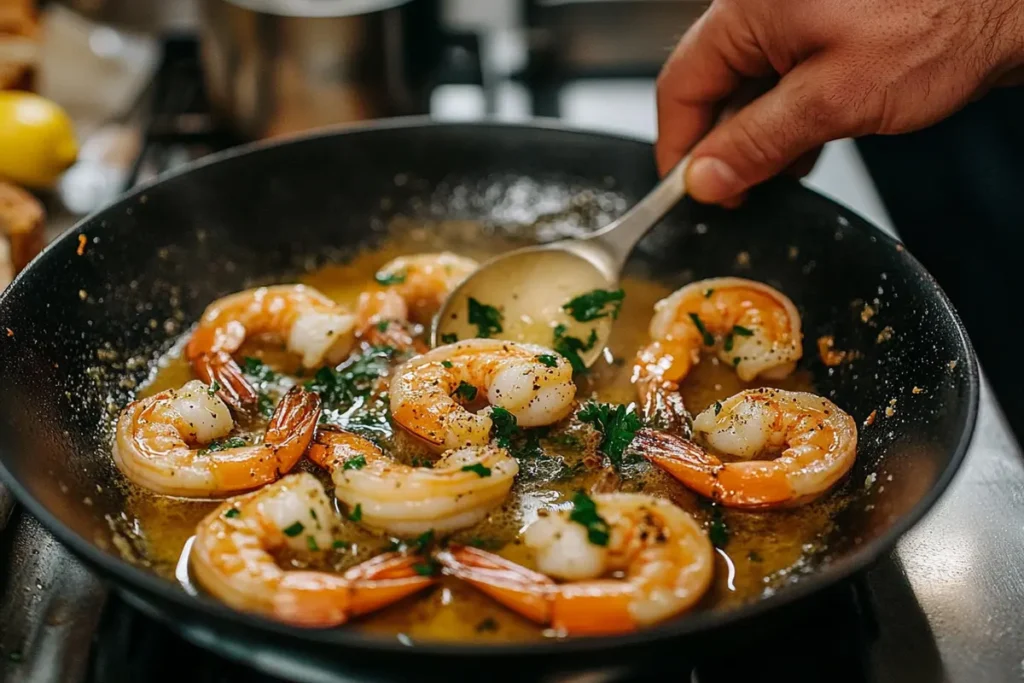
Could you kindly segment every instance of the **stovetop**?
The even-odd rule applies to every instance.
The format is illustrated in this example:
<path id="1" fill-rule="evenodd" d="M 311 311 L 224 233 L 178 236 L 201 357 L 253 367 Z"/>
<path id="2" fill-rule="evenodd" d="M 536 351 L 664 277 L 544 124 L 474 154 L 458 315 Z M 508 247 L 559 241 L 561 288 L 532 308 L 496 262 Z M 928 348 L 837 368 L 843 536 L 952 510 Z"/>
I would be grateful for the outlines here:
<path id="1" fill-rule="evenodd" d="M 862 576 L 814 598 L 780 628 L 698 661 L 679 661 L 647 670 L 639 661 L 635 669 L 586 677 L 586 681 L 727 681 L 776 675 L 791 681 L 1006 681 L 1021 676 L 1023 654 L 1018 634 L 1024 632 L 1024 576 L 1016 559 L 1024 555 L 1024 470 L 1020 449 L 1010 434 L 987 386 L 983 386 L 981 413 L 975 439 L 961 473 L 934 511 L 902 540 L 894 553 Z M 165 670 L 194 683 L 280 680 L 214 654 L 184 640 L 170 628 L 135 610 L 83 568 L 29 516 L 15 509 L 7 493 L 0 490 L 0 681 L 115 683 L 148 680 Z M 147 181 L 159 173 L 235 142 L 208 119 L 191 39 L 168 41 L 163 64 L 152 87 L 143 145 L 127 185 Z M 548 92 L 535 103 L 533 114 L 560 116 L 560 100 Z"/>

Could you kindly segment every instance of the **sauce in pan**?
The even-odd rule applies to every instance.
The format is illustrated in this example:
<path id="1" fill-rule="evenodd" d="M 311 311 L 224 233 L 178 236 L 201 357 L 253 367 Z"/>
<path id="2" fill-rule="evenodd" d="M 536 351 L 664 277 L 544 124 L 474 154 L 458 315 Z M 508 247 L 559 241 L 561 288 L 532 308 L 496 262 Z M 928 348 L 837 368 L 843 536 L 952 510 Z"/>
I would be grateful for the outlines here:
<path id="1" fill-rule="evenodd" d="M 712 506 L 643 459 L 627 456 L 618 482 L 608 481 L 602 470 L 585 466 L 584 454 L 594 452 L 594 434 L 588 425 L 555 425 L 539 442 L 539 451 L 520 459 L 520 474 L 508 501 L 481 523 L 451 538 L 491 550 L 529 567 L 534 561 L 518 539 L 520 531 L 536 517 L 536 509 L 570 501 L 574 491 L 616 486 L 623 491 L 639 491 L 667 497 L 704 523 L 717 550 L 714 584 L 696 609 L 720 608 L 756 600 L 813 565 L 846 498 L 840 489 L 820 501 L 791 510 L 744 512 Z M 464 641 L 522 641 L 553 635 L 457 580 L 445 577 L 431 589 L 343 626 L 402 638 Z M 588 375 L 578 379 L 578 398 L 626 405 L 637 400 L 630 378 L 634 353 L 645 343 L 654 303 L 671 292 L 659 282 L 628 278 L 621 284 L 627 294 L 607 350 Z M 198 522 L 218 503 L 163 497 L 132 487 L 130 506 L 148 562 L 160 573 L 181 582 L 187 591 L 202 591 L 187 575 L 187 546 Z M 513 246 L 500 239 L 445 240 L 432 231 L 414 230 L 379 249 L 365 252 L 346 265 L 326 267 L 301 279 L 339 302 L 352 303 L 382 265 L 397 255 L 448 249 L 480 260 Z M 371 404 L 342 413 L 326 407 L 323 419 L 371 436 L 397 459 L 406 462 L 426 455 L 421 446 L 394 429 L 387 416 Z M 712 403 L 747 388 L 728 367 L 707 355 L 686 378 L 681 389 L 688 409 L 694 415 Z M 396 545 L 416 541 L 379 536 L 346 519 L 341 537 L 348 546 L 323 553 L 323 564 L 340 570 Z M 290 383 L 311 380 L 288 373 L 299 365 L 288 353 L 251 343 L 238 357 L 247 357 L 245 368 L 267 380 L 259 388 L 273 396 Z M 194 377 L 178 346 L 160 361 L 139 396 L 181 386 Z M 784 381 L 757 383 L 802 391 L 813 391 L 808 373 L 799 370 Z M 332 486 L 329 476 L 304 459 L 298 468 L 317 474 L 330 493 Z M 252 438 L 262 434 L 265 422 L 239 426 L 242 435 Z M 280 556 L 283 566 L 306 567 L 310 557 Z"/>

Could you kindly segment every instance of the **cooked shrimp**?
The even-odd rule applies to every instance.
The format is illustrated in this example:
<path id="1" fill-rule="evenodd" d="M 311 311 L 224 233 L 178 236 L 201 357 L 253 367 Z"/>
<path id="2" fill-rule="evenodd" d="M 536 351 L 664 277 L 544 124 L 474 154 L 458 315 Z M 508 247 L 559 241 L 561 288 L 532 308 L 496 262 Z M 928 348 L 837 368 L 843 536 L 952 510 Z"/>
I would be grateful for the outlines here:
<path id="1" fill-rule="evenodd" d="M 397 463 L 389 458 L 373 443 L 356 435 L 327 427 L 321 427 L 309 452 L 310 459 L 331 471 L 335 487 L 335 496 L 350 508 L 361 507 L 361 522 L 400 536 L 416 535 L 431 529 L 439 533 L 475 525 L 507 498 L 518 470 L 518 462 L 505 450 L 491 445 L 469 446 L 448 452 L 430 467 L 415 467 Z"/>
<path id="2" fill-rule="evenodd" d="M 739 379 L 750 381 L 756 378 L 779 379 L 791 373 L 802 355 L 801 321 L 795 306 L 785 295 L 760 282 L 727 277 L 701 280 L 683 287 L 655 305 L 655 314 L 648 328 L 652 342 L 638 353 L 634 370 L 645 405 L 656 397 L 647 396 L 652 391 L 673 391 L 701 356 L 702 351 L 715 351 L 720 360 L 734 366 Z"/>
<path id="3" fill-rule="evenodd" d="M 696 435 L 711 447 L 723 453 L 745 459 L 737 462 L 726 462 L 690 441 L 645 429 L 639 431 L 633 445 L 640 453 L 690 488 L 727 506 L 743 508 L 768 508 L 800 505 L 823 495 L 851 469 L 856 456 L 857 430 L 854 420 L 828 400 L 814 394 L 773 389 L 755 389 L 741 392 L 699 414 L 693 424 Z M 771 460 L 748 460 L 756 456 L 781 451 L 781 455 Z"/>
<path id="4" fill-rule="evenodd" d="M 354 343 L 356 317 L 313 288 L 297 284 L 265 287 L 239 292 L 217 300 L 208 306 L 187 345 L 186 356 L 198 376 L 211 385 L 215 380 L 220 387 L 218 394 L 232 406 L 238 408 L 255 403 L 258 397 L 231 356 L 240 348 L 246 338 L 264 335 L 282 340 L 289 351 L 300 354 L 303 367 L 310 368 L 326 363 L 335 364 L 348 354 Z"/>
<path id="5" fill-rule="evenodd" d="M 343 574 L 306 570 L 287 570 L 277 564 L 273 553 L 286 547 L 296 551 L 315 553 L 331 548 L 336 515 L 320 483 L 311 474 L 301 473 L 288 476 L 258 491 L 226 501 L 203 520 L 197 529 L 190 560 L 195 577 L 203 588 L 233 608 L 258 614 L 298 627 L 329 627 L 341 624 L 353 617 L 381 608 L 431 585 L 435 579 L 417 574 L 415 564 L 425 562 L 421 557 L 387 553 L 351 568 Z"/>
<path id="6" fill-rule="evenodd" d="M 513 414 L 521 427 L 532 427 L 553 424 L 571 413 L 576 388 L 572 380 L 572 367 L 565 358 L 547 348 L 529 344 L 487 339 L 471 339 L 436 348 L 407 362 L 396 370 L 390 384 L 392 416 L 399 425 L 437 449 L 450 449 L 487 443 L 492 425 L 488 412 L 472 413 L 456 400 L 456 395 L 472 402 L 479 393 L 492 406 L 498 406 Z M 468 390 L 456 392 L 464 384 L 469 385 Z"/>
<path id="7" fill-rule="evenodd" d="M 568 634 L 621 633 L 670 618 L 692 607 L 708 589 L 713 575 L 713 548 L 701 526 L 686 512 L 664 499 L 642 494 L 611 493 L 594 495 L 595 508 L 586 520 L 590 528 L 572 518 L 580 513 L 579 502 L 573 514 L 566 510 L 550 511 L 531 525 L 523 534 L 523 543 L 534 552 L 539 572 L 532 571 L 494 554 L 468 547 L 452 546 L 436 555 L 447 572 L 472 584 L 511 609 L 535 621 Z M 623 578 L 601 578 L 620 573 Z M 558 584 L 550 576 L 567 582 Z"/>
<path id="8" fill-rule="evenodd" d="M 320 413 L 320 399 L 316 394 L 294 387 L 284 396 L 274 412 L 261 443 L 227 448 L 214 446 L 215 440 L 227 437 L 235 425 L 228 407 L 208 386 L 194 379 L 177 390 L 167 390 L 129 404 L 122 412 L 117 423 L 113 454 L 116 464 L 129 479 L 141 486 L 161 494 L 194 497 L 235 494 L 272 482 L 291 469 L 302 456 L 312 438 Z"/>
<path id="9" fill-rule="evenodd" d="M 446 252 L 397 257 L 385 265 L 376 274 L 376 281 L 385 287 L 384 292 L 397 295 L 386 300 L 378 299 L 372 306 L 384 310 L 391 320 L 408 319 L 425 324 L 429 322 L 447 296 L 453 290 L 479 266 L 473 259 Z M 399 298 L 406 311 L 400 318 L 392 317 L 400 312 Z M 370 307 L 371 302 L 361 302 L 361 307 Z"/>

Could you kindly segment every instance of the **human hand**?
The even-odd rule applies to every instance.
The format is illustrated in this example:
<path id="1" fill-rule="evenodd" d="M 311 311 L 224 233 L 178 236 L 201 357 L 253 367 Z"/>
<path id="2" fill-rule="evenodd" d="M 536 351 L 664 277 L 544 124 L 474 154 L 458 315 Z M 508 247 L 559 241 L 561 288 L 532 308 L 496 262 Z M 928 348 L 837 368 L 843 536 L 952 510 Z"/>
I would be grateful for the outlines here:
<path id="1" fill-rule="evenodd" d="M 749 187 L 787 169 L 806 174 L 824 143 L 834 139 L 871 134 L 895 134 L 920 129 L 946 117 L 993 86 L 1024 83 L 1024 0 L 715 0 L 707 11 L 686 33 L 662 70 L 657 83 L 659 136 L 656 147 L 659 170 L 666 174 L 694 145 L 687 180 L 688 192 L 698 201 L 734 206 Z M 779 76 L 773 88 L 709 131 L 719 106 L 748 81 Z"/>

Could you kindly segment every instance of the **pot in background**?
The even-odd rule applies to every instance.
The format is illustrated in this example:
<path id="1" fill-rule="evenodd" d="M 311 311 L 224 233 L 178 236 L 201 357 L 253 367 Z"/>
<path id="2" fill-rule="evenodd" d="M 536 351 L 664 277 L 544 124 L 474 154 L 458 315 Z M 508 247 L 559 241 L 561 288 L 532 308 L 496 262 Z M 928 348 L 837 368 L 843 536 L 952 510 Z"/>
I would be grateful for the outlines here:
<path id="1" fill-rule="evenodd" d="M 436 80 L 454 76 L 454 81 L 480 81 L 479 73 L 441 73 L 451 44 L 461 42 L 463 49 L 478 54 L 474 36 L 442 36 L 438 23 L 435 0 L 203 0 L 201 7 L 201 57 L 208 96 L 215 113 L 243 138 L 257 139 L 291 134 L 321 126 L 387 117 L 427 113 L 429 88 Z"/>

